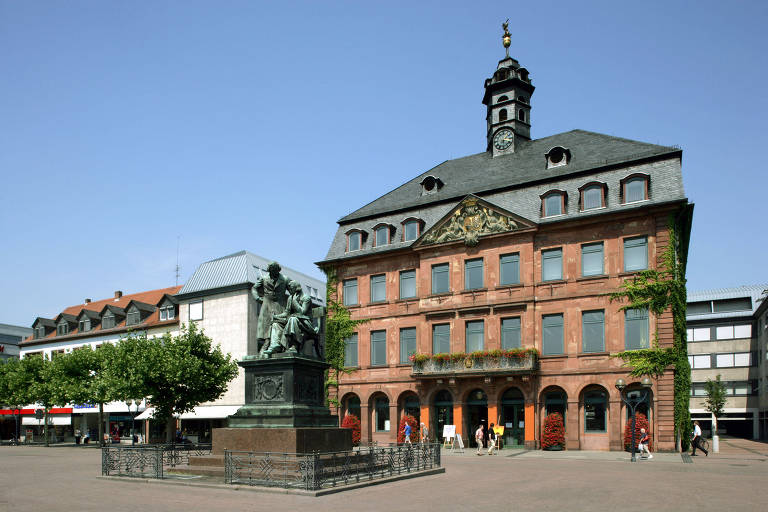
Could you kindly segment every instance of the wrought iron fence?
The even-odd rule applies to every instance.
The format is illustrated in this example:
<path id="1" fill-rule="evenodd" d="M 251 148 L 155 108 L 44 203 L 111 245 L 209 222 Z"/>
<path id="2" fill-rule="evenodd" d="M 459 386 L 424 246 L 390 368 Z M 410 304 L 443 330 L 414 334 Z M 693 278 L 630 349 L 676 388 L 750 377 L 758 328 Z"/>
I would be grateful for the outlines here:
<path id="1" fill-rule="evenodd" d="M 311 490 L 347 485 L 363 481 L 369 481 L 441 467 L 440 443 L 420 444 L 385 447 L 363 447 L 358 450 L 338 452 L 302 454 L 290 453 L 263 453 L 236 451 L 225 451 L 225 482 L 231 484 L 239 484 Z"/>
<path id="2" fill-rule="evenodd" d="M 188 464 L 190 456 L 197 456 L 210 455 L 212 451 L 212 444 L 170 444 L 164 445 L 106 446 L 102 448 L 102 475 L 113 476 L 143 477 L 148 478 L 162 479 L 165 475 L 165 470 Z"/>

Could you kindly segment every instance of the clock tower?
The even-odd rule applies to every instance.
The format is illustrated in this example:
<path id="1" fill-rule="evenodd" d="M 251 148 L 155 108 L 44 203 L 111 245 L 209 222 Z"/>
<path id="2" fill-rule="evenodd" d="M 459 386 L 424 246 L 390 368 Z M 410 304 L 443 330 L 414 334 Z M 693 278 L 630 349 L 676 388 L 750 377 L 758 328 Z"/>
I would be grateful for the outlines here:
<path id="1" fill-rule="evenodd" d="M 517 60 L 509 56 L 509 48 L 511 40 L 507 21 L 503 26 L 504 30 L 503 43 L 506 50 L 506 57 L 499 62 L 496 70 L 492 77 L 485 80 L 485 92 L 482 102 L 487 108 L 487 151 L 491 152 L 493 157 L 515 152 L 515 147 L 519 142 L 530 140 L 530 99 L 534 89 L 527 70 L 521 66 Z"/>

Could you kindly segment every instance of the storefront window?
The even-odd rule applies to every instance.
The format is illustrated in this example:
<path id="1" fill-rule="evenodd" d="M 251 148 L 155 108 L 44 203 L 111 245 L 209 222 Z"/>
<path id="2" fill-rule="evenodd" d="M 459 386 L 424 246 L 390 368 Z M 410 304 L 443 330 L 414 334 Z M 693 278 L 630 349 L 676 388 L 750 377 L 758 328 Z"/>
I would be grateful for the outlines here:
<path id="1" fill-rule="evenodd" d="M 381 432 L 387 432 L 390 430 L 389 401 L 386 397 L 381 397 L 376 399 L 375 404 L 375 420 L 376 431 Z"/>
<path id="2" fill-rule="evenodd" d="M 585 394 L 584 402 L 585 418 L 585 432 L 606 432 L 606 408 L 607 400 L 604 391 L 593 391 Z"/>

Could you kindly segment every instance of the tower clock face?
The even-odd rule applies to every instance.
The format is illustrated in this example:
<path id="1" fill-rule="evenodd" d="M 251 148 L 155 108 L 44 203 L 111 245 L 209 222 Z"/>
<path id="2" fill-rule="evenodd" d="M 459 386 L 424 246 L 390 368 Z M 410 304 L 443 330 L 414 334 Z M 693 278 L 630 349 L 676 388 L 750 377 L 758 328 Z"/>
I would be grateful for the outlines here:
<path id="1" fill-rule="evenodd" d="M 513 141 L 513 134 L 512 130 L 504 128 L 500 130 L 494 135 L 493 142 L 494 147 L 498 150 L 505 150 L 510 147 Z"/>

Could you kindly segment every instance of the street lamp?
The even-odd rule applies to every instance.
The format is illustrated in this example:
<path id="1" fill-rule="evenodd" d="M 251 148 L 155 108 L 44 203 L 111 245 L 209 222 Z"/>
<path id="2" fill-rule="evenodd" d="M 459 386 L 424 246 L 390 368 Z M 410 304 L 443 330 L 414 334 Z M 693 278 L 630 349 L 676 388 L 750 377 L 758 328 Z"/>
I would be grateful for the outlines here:
<path id="1" fill-rule="evenodd" d="M 635 415 L 636 407 L 647 399 L 649 391 L 652 386 L 652 382 L 650 378 L 646 376 L 641 381 L 641 385 L 643 388 L 642 396 L 631 398 L 629 396 L 625 397 L 623 392 L 626 386 L 624 379 L 620 378 L 616 381 L 615 386 L 619 391 L 621 399 L 630 408 L 632 426 L 631 427 L 631 462 L 636 462 L 635 445 L 635 432 L 636 420 Z"/>
<path id="2" fill-rule="evenodd" d="M 135 445 L 135 418 L 138 414 L 138 409 L 141 403 L 141 400 L 134 399 L 132 400 L 128 400 L 125 402 L 128 407 L 128 411 L 132 418 L 131 431 L 131 435 L 132 445 Z M 131 411 L 131 405 L 135 405 L 135 412 Z"/>

